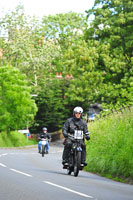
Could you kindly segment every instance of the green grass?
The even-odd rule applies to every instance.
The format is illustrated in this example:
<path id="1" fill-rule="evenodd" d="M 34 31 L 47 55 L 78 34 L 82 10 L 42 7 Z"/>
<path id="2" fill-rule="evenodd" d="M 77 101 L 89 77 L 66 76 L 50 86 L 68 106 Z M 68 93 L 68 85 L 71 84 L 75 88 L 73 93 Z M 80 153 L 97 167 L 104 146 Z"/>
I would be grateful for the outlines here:
<path id="1" fill-rule="evenodd" d="M 32 139 L 29 139 L 27 143 L 27 139 L 25 135 L 17 132 L 18 131 L 13 131 L 8 134 L 4 132 L 1 132 L 0 135 L 0 147 L 17 147 L 21 146 L 32 145 L 37 144 L 37 141 Z"/>
<path id="2" fill-rule="evenodd" d="M 85 169 L 88 171 L 92 172 L 117 180 L 125 182 L 127 180 L 133 182 L 133 109 L 130 110 L 132 111 L 127 110 L 122 114 L 114 114 L 109 117 L 104 118 L 106 119 L 101 119 L 92 123 L 91 122 L 88 126 L 89 130 L 91 133 L 90 135 L 91 139 L 90 141 L 86 142 L 87 148 L 87 161 L 88 165 Z"/>

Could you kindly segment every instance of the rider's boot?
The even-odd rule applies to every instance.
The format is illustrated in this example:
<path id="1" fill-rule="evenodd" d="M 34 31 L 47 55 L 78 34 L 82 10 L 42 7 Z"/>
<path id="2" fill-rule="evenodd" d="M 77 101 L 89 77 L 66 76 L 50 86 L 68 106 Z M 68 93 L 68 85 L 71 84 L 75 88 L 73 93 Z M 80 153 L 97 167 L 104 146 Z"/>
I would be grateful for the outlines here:
<path id="1" fill-rule="evenodd" d="M 87 163 L 85 161 L 81 161 L 81 166 L 87 166 Z"/>
<path id="2" fill-rule="evenodd" d="M 66 166 L 67 164 L 68 166 L 68 160 L 66 159 L 65 158 L 62 162 L 62 164 Z"/>
<path id="3" fill-rule="evenodd" d="M 62 160 L 63 168 L 63 169 L 67 169 L 68 165 L 68 161 L 66 160 Z"/>

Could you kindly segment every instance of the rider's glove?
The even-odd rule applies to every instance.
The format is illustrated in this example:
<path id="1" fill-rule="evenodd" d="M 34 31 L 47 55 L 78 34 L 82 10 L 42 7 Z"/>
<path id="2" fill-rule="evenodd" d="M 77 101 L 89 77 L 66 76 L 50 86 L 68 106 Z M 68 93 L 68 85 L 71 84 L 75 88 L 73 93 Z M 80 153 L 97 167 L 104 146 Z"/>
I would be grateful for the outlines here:
<path id="1" fill-rule="evenodd" d="M 64 137 L 67 138 L 68 136 L 68 134 L 67 133 L 63 133 Z"/>
<path id="2" fill-rule="evenodd" d="M 71 141 L 74 142 L 75 142 L 75 140 L 72 136 L 71 138 Z"/>
<path id="3" fill-rule="evenodd" d="M 87 139 L 85 140 L 90 140 L 90 138 L 89 134 L 86 134 L 85 138 Z"/>

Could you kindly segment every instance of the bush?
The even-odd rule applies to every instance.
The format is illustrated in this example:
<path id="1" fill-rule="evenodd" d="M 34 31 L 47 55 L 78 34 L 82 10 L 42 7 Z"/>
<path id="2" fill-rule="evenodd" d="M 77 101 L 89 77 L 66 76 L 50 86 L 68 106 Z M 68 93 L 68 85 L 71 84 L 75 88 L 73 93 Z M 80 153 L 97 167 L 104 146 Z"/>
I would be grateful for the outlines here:
<path id="1" fill-rule="evenodd" d="M 37 144 L 36 140 L 30 139 L 27 143 L 27 139 L 25 135 L 17 132 L 18 131 L 13 131 L 8 134 L 4 132 L 1 132 L 0 135 L 0 147 L 17 147 L 21 146 L 32 145 Z"/>

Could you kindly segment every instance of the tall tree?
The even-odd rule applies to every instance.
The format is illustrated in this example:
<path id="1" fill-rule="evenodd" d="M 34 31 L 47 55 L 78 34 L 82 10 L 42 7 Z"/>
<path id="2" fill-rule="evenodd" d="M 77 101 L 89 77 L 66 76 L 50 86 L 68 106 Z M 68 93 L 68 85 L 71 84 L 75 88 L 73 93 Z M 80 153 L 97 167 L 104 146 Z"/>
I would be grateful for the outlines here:
<path id="1" fill-rule="evenodd" d="M 3 50 L 4 52 L 3 57 L 1 63 L 5 62 L 20 69 L 22 73 L 26 74 L 27 79 L 30 83 L 30 84 L 37 87 L 41 79 L 45 78 L 41 75 L 43 74 L 45 75 L 49 73 L 53 67 L 51 64 L 53 59 L 54 58 L 58 55 L 59 49 L 58 45 L 55 45 L 53 41 L 50 40 L 46 41 L 44 37 L 44 33 L 40 29 L 41 25 L 40 21 L 35 18 L 32 18 L 28 17 L 24 14 L 24 10 L 23 6 L 18 6 L 15 10 L 10 13 L 6 14 L 5 17 L 2 18 L 0 22 L 1 26 L 1 37 L 3 32 L 7 34 L 6 35 L 7 39 L 5 41 L 2 45 Z"/>
<path id="2" fill-rule="evenodd" d="M 104 54 L 100 54 L 98 64 L 96 67 L 99 70 L 104 71 L 105 74 L 103 83 L 103 88 L 105 88 L 103 95 L 103 99 L 114 104 L 118 103 L 119 104 L 127 103 L 131 103 L 133 99 L 132 98 L 132 87 L 133 81 L 132 77 L 133 73 L 132 66 L 132 52 L 133 40 L 130 38 L 133 38 L 132 27 L 132 12 L 133 2 L 130 0 L 129 1 L 123 0 L 96 0 L 93 9 L 88 11 L 88 17 L 94 13 L 95 18 L 86 32 L 85 37 L 86 35 L 86 40 L 90 40 L 99 41 L 99 47 L 104 46 L 105 50 Z"/>

